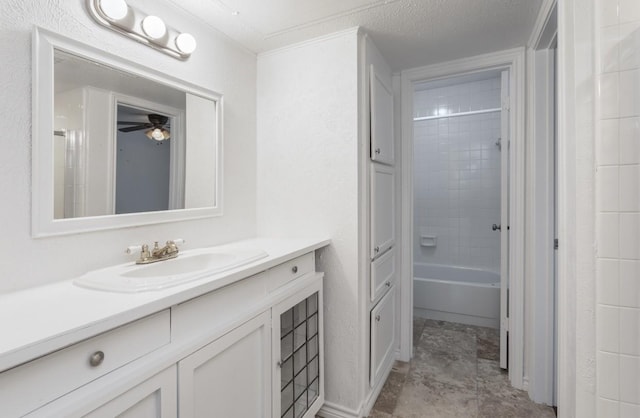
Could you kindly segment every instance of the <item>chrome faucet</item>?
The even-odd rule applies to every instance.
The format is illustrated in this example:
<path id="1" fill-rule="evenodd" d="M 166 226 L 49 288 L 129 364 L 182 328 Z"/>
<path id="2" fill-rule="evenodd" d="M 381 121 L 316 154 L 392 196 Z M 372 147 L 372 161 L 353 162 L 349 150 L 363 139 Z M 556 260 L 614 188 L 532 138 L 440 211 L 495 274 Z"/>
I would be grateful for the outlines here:
<path id="1" fill-rule="evenodd" d="M 158 241 L 155 242 L 152 250 L 150 252 L 148 244 L 131 246 L 126 249 L 126 253 L 130 254 L 136 251 L 140 251 L 140 255 L 135 264 L 148 264 L 170 259 L 177 257 L 179 253 L 178 245 L 186 242 L 182 239 L 167 240 L 166 243 L 163 247 L 159 247 Z"/>

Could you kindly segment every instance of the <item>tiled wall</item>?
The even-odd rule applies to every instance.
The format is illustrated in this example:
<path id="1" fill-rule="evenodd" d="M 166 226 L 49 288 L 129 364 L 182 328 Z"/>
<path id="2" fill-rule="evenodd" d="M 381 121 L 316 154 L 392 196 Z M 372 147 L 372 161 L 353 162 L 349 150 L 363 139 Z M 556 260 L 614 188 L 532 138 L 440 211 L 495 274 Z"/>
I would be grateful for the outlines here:
<path id="1" fill-rule="evenodd" d="M 597 369 L 598 417 L 625 418 L 640 418 L 640 0 L 597 0 L 599 5 L 598 22 L 599 31 L 600 81 L 599 118 L 600 130 L 597 136 L 596 155 L 597 168 L 596 181 L 597 227 L 597 325 Z"/>
<path id="2" fill-rule="evenodd" d="M 500 112 L 479 115 L 445 118 L 414 122 L 414 261 L 420 263 L 442 264 L 477 268 L 498 272 L 500 265 L 500 234 L 491 230 L 492 223 L 500 224 L 500 151 L 496 143 L 500 136 Z M 495 78 L 424 90 L 415 92 L 414 112 L 416 117 L 463 112 L 485 109 L 500 108 L 500 78 Z M 422 235 L 437 236 L 437 245 L 433 247 L 420 246 L 420 240 Z"/>

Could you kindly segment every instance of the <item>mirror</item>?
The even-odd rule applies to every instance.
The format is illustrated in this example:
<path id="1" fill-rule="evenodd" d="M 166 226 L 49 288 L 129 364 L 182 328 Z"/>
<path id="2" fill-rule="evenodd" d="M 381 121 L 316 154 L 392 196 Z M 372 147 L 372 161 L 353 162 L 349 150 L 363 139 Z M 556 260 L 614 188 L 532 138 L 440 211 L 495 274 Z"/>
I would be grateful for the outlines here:
<path id="1" fill-rule="evenodd" d="M 222 103 L 220 95 L 39 28 L 34 33 L 34 134 L 33 175 L 33 236 L 42 236 L 139 225 L 221 215 L 221 125 Z"/>

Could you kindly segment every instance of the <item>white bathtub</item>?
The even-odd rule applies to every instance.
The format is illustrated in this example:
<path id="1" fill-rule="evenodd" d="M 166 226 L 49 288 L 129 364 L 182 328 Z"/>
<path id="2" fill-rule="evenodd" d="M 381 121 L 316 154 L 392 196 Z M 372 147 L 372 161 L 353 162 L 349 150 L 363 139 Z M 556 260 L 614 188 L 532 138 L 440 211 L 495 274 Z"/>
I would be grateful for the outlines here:
<path id="1" fill-rule="evenodd" d="M 499 328 L 500 314 L 500 277 L 498 273 L 474 269 L 451 266 L 416 263 L 414 267 L 414 315 L 419 317 L 488 327 Z"/>

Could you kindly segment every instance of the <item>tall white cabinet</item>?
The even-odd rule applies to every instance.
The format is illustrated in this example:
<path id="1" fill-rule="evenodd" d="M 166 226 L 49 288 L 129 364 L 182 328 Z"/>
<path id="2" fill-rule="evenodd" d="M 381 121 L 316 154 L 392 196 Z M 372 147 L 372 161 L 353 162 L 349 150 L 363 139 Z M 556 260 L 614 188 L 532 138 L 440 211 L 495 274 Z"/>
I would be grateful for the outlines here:
<path id="1" fill-rule="evenodd" d="M 318 415 L 327 417 L 349 417 L 366 416 L 391 367 L 397 346 L 395 309 L 397 305 L 395 288 L 397 281 L 396 241 L 397 187 L 393 113 L 394 107 L 391 70 L 369 37 L 360 29 L 351 29 L 259 55 L 257 114 L 258 230 L 261 235 L 285 234 L 298 235 L 327 233 L 334 244 L 329 252 L 318 259 L 319 269 L 325 272 L 325 402 Z"/>
<path id="2" fill-rule="evenodd" d="M 369 384 L 373 399 L 379 392 L 389 371 L 395 355 L 396 315 L 396 238 L 396 212 L 394 140 L 394 109 L 391 71 L 388 66 L 371 41 L 367 39 L 365 43 L 365 62 L 368 67 L 369 100 L 365 101 L 369 108 L 369 138 L 370 158 L 368 162 L 370 187 L 369 202 L 369 257 L 368 283 L 370 299 L 367 301 L 369 325 Z"/>

